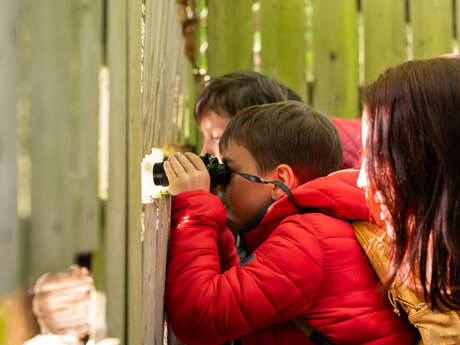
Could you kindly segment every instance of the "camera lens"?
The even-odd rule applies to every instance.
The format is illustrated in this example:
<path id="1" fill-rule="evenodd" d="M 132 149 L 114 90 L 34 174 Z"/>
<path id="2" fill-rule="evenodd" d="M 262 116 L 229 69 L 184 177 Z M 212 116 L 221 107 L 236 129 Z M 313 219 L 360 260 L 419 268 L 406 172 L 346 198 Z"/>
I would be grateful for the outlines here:
<path id="1" fill-rule="evenodd" d="M 155 185 L 160 186 L 168 186 L 169 182 L 166 174 L 163 167 L 163 162 L 159 163 L 155 163 L 153 166 L 153 181 Z"/>

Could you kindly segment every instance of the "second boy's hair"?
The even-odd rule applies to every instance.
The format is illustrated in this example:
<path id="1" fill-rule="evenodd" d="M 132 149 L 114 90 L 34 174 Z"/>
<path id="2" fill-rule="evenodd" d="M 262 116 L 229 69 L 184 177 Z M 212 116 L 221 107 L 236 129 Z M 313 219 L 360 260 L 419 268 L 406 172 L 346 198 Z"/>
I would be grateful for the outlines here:
<path id="1" fill-rule="evenodd" d="M 199 124 L 203 114 L 206 109 L 211 109 L 217 113 L 231 117 L 235 116 L 238 111 L 249 106 L 269 103 L 273 103 L 290 99 L 301 101 L 301 98 L 292 90 L 283 84 L 273 80 L 260 73 L 251 71 L 238 71 L 211 79 L 210 83 L 206 86 L 198 98 L 195 105 L 194 112 L 195 121 Z"/>
<path id="2" fill-rule="evenodd" d="M 331 120 L 326 116 L 314 110 L 306 104 L 294 101 L 284 101 L 276 103 L 252 106 L 244 109 L 231 119 L 220 140 L 220 150 L 224 151 L 230 141 L 245 147 L 255 159 L 257 165 L 258 173 L 263 174 L 275 168 L 280 164 L 288 164 L 293 168 L 294 172 L 304 182 L 330 173 L 341 168 L 342 160 L 342 147 L 339 135 Z"/>

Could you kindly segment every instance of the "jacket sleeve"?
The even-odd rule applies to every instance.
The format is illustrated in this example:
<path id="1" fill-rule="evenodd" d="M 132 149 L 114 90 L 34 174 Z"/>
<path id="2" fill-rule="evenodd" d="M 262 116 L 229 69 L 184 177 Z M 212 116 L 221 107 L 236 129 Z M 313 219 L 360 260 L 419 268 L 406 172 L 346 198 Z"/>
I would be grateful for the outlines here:
<path id="1" fill-rule="evenodd" d="M 228 228 L 223 230 L 223 231 L 219 233 L 218 243 L 220 263 L 221 267 L 221 271 L 223 272 L 234 266 L 238 265 L 240 262 L 237 252 L 235 244 L 235 238 L 231 232 Z"/>
<path id="2" fill-rule="evenodd" d="M 171 236 L 167 279 L 166 298 L 168 321 L 177 337 L 188 344 L 218 344 L 244 336 L 254 331 L 287 321 L 305 312 L 315 295 L 322 276 L 322 247 L 315 233 L 307 229 L 296 216 L 285 220 L 265 242 L 255 251 L 253 260 L 242 266 L 234 266 L 222 273 L 219 262 L 219 252 L 217 244 L 218 234 L 225 230 L 225 210 L 217 197 L 205 192 L 194 191 L 180 194 L 173 198 L 173 223 Z M 296 241 L 300 230 L 302 241 Z"/>

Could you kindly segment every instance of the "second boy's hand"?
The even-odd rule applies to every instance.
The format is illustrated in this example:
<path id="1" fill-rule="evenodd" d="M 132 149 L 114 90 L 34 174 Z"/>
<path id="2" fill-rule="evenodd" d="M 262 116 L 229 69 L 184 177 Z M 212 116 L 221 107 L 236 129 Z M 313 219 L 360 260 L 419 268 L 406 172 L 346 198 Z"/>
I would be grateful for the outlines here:
<path id="1" fill-rule="evenodd" d="M 202 190 L 209 192 L 210 188 L 210 177 L 207 168 L 201 159 L 196 155 L 190 152 L 184 154 L 180 153 L 175 153 L 172 157 L 171 155 L 165 163 L 164 161 L 164 169 L 169 181 L 169 189 L 171 194 L 175 195 L 183 192 L 201 189 Z"/>

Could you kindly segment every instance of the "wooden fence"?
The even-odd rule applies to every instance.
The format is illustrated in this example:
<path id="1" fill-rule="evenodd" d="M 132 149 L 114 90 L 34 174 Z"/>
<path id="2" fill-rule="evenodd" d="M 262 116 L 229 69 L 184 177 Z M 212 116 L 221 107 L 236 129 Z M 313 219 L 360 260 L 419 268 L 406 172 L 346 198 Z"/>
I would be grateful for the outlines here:
<path id="1" fill-rule="evenodd" d="M 4 265 L 0 271 L 0 297 L 13 290 L 28 286 L 39 276 L 47 272 L 65 271 L 74 263 L 88 263 L 89 257 L 97 287 L 107 294 L 108 335 L 120 338 L 122 344 L 140 344 L 145 340 L 163 335 L 162 296 L 165 270 L 169 211 L 156 212 L 155 204 L 144 205 L 146 220 L 143 228 L 141 190 L 141 160 L 153 145 L 162 146 L 167 142 L 192 143 L 198 137 L 188 106 L 193 93 L 185 93 L 187 84 L 193 85 L 193 73 L 184 53 L 184 40 L 176 2 L 145 0 L 114 1 L 94 0 L 40 1 L 8 1 L 1 14 L 0 39 L 2 50 L 0 57 L 0 70 L 2 78 L 1 99 L 6 116 L 1 131 L 1 191 L 5 197 L 0 203 L 0 254 Z M 108 190 L 104 193 L 98 192 L 102 156 L 108 146 Z M 0 299 L 0 343 L 6 338 L 3 320 L 8 317 Z M 108 116 L 100 116 L 100 110 L 108 107 Z M 155 219 L 167 224 L 159 230 Z M 159 265 L 152 265 L 149 260 L 155 256 Z M 107 118 L 109 123 L 100 125 L 100 118 Z M 144 237 L 152 247 L 143 247 Z M 107 136 L 98 132 L 108 127 Z M 168 206 L 168 199 L 162 198 L 162 203 Z M 100 83 L 100 75 L 108 79 Z M 105 84 L 109 88 L 100 92 Z"/>
<path id="2" fill-rule="evenodd" d="M 163 147 L 171 143 L 197 145 L 200 140 L 191 113 L 198 69 L 203 66 L 212 77 L 240 69 L 257 69 L 289 85 L 315 107 L 331 115 L 349 117 L 359 117 L 359 88 L 371 82 L 385 68 L 410 58 L 424 58 L 458 50 L 460 0 L 206 0 L 68 0 L 56 1 L 10 0 L 5 3 L 0 14 L 0 76 L 2 80 L 0 98 L 4 114 L 0 134 L 0 258 L 3 265 L 0 271 L 0 294 L 28 285 L 44 272 L 67 270 L 70 264 L 89 258 L 98 288 L 107 294 L 107 315 L 109 335 L 120 338 L 123 344 L 161 344 L 164 333 L 162 301 L 170 200 L 164 197 L 142 206 L 141 198 L 141 160 L 154 146 Z M 108 146 L 108 191 L 100 194 L 101 156 Z M 99 133 L 107 126 L 99 121 L 105 105 L 109 107 L 107 140 Z M 194 23 L 200 13 L 201 28 L 190 32 L 184 23 Z M 196 55 L 182 35 L 196 39 Z M 107 81 L 99 83 L 101 71 L 108 71 Z M 2 339 L 2 304 L 0 300 L 0 343 Z M 101 85 L 109 88 L 101 93 Z M 192 64 L 185 58 L 191 55 Z"/>
<path id="3" fill-rule="evenodd" d="M 306 102 L 332 116 L 356 117 L 360 115 L 359 88 L 373 81 L 384 69 L 409 59 L 427 58 L 458 50 L 458 39 L 460 2 L 456 0 L 285 0 L 232 1 L 207 0 L 207 18 L 201 22 L 207 26 L 207 48 L 208 68 L 211 77 L 239 69 L 257 69 L 285 83 L 299 93 Z M 261 48 L 254 46 L 254 39 L 260 44 Z"/>

